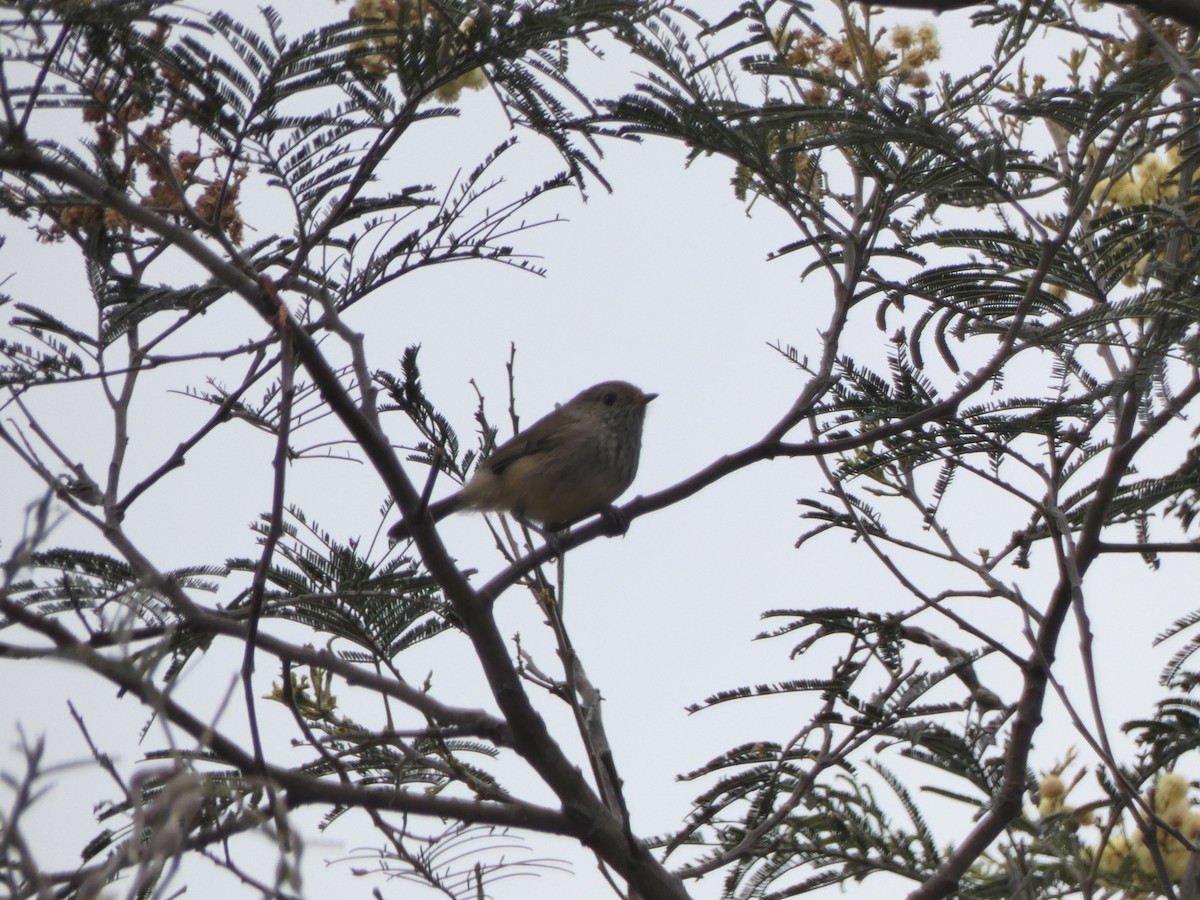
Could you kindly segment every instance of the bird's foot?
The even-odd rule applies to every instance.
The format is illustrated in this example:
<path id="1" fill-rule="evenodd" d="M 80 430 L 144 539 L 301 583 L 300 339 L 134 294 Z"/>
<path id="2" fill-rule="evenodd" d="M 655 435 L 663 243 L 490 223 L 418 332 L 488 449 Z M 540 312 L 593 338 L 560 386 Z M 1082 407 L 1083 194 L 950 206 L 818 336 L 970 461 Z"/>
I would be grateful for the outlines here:
<path id="1" fill-rule="evenodd" d="M 623 536 L 627 533 L 630 523 L 628 516 L 616 506 L 610 506 L 600 512 L 600 518 L 605 527 L 603 533 L 611 537 Z"/>

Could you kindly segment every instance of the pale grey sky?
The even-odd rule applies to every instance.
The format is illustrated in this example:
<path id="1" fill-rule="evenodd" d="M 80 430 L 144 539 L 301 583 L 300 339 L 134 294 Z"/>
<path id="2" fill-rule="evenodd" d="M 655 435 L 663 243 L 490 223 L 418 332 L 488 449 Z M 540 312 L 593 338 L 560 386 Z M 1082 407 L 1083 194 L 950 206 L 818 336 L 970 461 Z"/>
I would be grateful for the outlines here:
<path id="1" fill-rule="evenodd" d="M 487 395 L 493 421 L 504 421 L 508 345 L 517 343 L 517 386 L 526 424 L 593 382 L 619 377 L 660 395 L 649 408 L 640 473 L 628 497 L 661 489 L 755 440 L 784 413 L 804 383 L 802 375 L 766 345 L 778 341 L 814 351 L 830 305 L 821 276 L 799 281 L 806 257 L 765 261 L 768 253 L 795 237 L 782 217 L 763 202 L 749 212 L 733 195 L 729 163 L 702 158 L 685 171 L 682 147 L 651 141 L 642 146 L 606 144 L 605 171 L 616 191 L 593 188 L 586 206 L 568 190 L 548 195 L 529 212 L 569 219 L 514 238 L 550 269 L 544 280 L 487 263 L 456 264 L 402 279 L 353 310 L 346 320 L 366 333 L 370 364 L 395 370 L 404 346 L 420 342 L 426 388 L 466 436 L 472 431 L 473 378 Z M 810 460 L 776 460 L 733 475 L 689 500 L 636 521 L 624 539 L 595 541 L 567 556 L 566 619 L 588 671 L 605 696 L 607 722 L 637 828 L 644 836 L 676 829 L 703 786 L 674 779 L 743 740 L 787 741 L 815 707 L 811 697 L 742 702 L 688 717 L 683 708 L 725 688 L 826 675 L 829 661 L 822 650 L 791 661 L 787 639 L 753 643 L 763 609 L 853 604 L 883 611 L 911 601 L 865 550 L 834 534 L 793 550 L 806 525 L 794 500 L 820 486 L 820 474 Z M 46 866 L 67 868 L 97 825 L 79 812 L 114 794 L 84 757 L 65 702 L 73 696 L 99 745 L 133 771 L 142 752 L 164 745 L 156 726 L 140 746 L 135 739 L 147 711 L 59 665 L 9 665 L 0 674 L 0 704 L 9 735 L 18 721 L 29 736 L 46 735 L 49 760 L 84 765 L 64 771 L 34 814 Z M 150 558 L 162 568 L 256 553 L 249 525 L 270 504 L 271 440 L 244 427 L 195 453 L 133 512 L 127 526 Z M 1175 647 L 1151 652 L 1150 639 L 1163 623 L 1194 608 L 1197 561 L 1169 557 L 1155 576 L 1136 558 L 1104 559 L 1093 570 L 1089 592 L 1109 728 L 1149 711 L 1159 667 Z M 374 533 L 383 491 L 369 467 L 324 459 L 291 466 L 289 499 L 340 539 Z M 94 312 L 78 262 L 69 251 L 37 245 L 10 221 L 0 263 L 9 294 L 40 299 L 69 319 L 87 323 Z M 399 152 L 395 175 L 403 185 L 430 180 L 439 169 L 472 168 L 482 147 L 508 134 L 488 94 L 465 97 L 462 121 L 433 123 L 428 143 Z M 318 864 L 379 840 L 352 815 L 309 842 L 307 895 L 422 896 L 417 889 L 350 877 L 349 867 Z M 206 412 L 197 402 L 164 390 L 182 385 L 170 374 L 160 385 L 146 383 L 132 430 L 131 479 L 157 464 L 179 441 L 179 426 Z M 491 706 L 463 639 L 449 635 L 407 654 L 400 663 L 413 682 L 434 671 L 434 688 L 446 701 Z M 69 452 L 95 469 L 108 451 L 108 427 L 93 394 L 75 390 L 67 404 L 46 390 L 47 421 Z M 497 885 L 497 900 L 607 896 L 587 854 L 533 837 L 532 856 L 567 856 L 576 872 Z M 961 528 L 978 530 L 980 546 L 1000 544 L 1025 518 L 968 489 L 951 499 Z M 442 526 L 451 551 L 483 581 L 501 567 L 482 519 L 459 515 Z M 514 589 L 500 601 L 502 626 L 549 668 L 554 664 L 552 645 L 531 597 Z M 224 644 L 186 674 L 177 690 L 182 698 L 215 698 L 236 687 L 239 649 Z M 9 456 L 0 456 L 4 487 L 0 539 L 7 548 L 21 532 L 23 506 L 40 495 L 40 485 Z M 231 334 L 259 337 L 265 328 L 237 299 L 219 302 L 202 325 L 227 343 Z M 503 171 L 512 195 L 546 175 L 544 150 L 525 134 Z M 1080 741 L 1052 702 L 1034 755 L 1044 769 Z M 1022 624 L 1010 611 L 977 604 L 962 613 L 1019 641 Z M 68 518 L 54 540 L 102 548 L 98 535 Z M 564 706 L 547 698 L 541 705 L 568 747 L 574 730 Z M 969 827 L 970 811 L 946 804 L 945 841 Z M 284 708 L 263 703 L 264 723 L 291 737 Z M 1048 575 L 1037 567 L 1019 579 L 1036 605 Z M 697 900 L 719 896 L 719 872 L 691 888 Z M 940 22 L 946 48 L 954 49 L 963 17 Z M 1083 704 L 1082 682 L 1066 659 L 1062 678 Z M 0 746 L 0 765 L 7 770 L 19 761 L 11 739 Z M 389 422 L 397 444 L 414 439 L 398 415 Z M 871 881 L 845 896 L 878 897 L 882 882 Z M 241 720 L 240 698 L 234 699 L 221 724 Z M 272 207 L 247 207 L 250 227 Z M 274 673 L 263 665 L 260 694 L 267 693 Z M 857 344 L 886 337 L 863 327 Z M 353 709 L 353 692 L 342 689 L 338 699 Z M 530 783 L 514 770 L 512 788 Z"/>

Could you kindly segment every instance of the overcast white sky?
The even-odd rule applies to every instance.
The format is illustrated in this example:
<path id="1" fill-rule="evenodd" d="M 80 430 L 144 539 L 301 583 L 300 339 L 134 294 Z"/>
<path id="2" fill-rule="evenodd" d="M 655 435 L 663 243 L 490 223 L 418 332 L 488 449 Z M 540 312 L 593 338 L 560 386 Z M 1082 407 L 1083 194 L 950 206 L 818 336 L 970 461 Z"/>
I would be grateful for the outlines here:
<path id="1" fill-rule="evenodd" d="M 778 341 L 813 350 L 828 314 L 828 297 L 819 275 L 802 284 L 800 256 L 765 262 L 767 253 L 794 238 L 786 222 L 763 202 L 749 214 L 730 189 L 731 166 L 721 160 L 701 160 L 685 171 L 681 146 L 653 143 L 605 146 L 612 196 L 595 187 L 584 205 L 568 190 L 549 195 L 530 212 L 569 219 L 516 238 L 550 269 L 544 280 L 487 263 L 456 264 L 402 279 L 350 312 L 349 324 L 365 332 L 371 366 L 393 368 L 405 346 L 419 342 L 427 389 L 466 436 L 472 430 L 473 378 L 487 395 L 494 422 L 503 420 L 509 344 L 517 344 L 517 388 L 526 423 L 593 382 L 619 377 L 660 395 L 649 408 L 640 473 L 628 496 L 663 488 L 756 439 L 782 415 L 804 383 L 800 374 L 766 345 Z M 568 555 L 566 617 L 578 651 L 605 697 L 607 722 L 638 831 L 646 836 L 677 828 L 701 786 L 674 779 L 743 740 L 787 741 L 813 707 L 807 698 L 737 703 L 689 718 L 683 707 L 723 688 L 826 675 L 829 659 L 821 651 L 790 661 L 787 642 L 753 642 L 763 609 L 851 604 L 884 611 L 910 602 L 867 552 L 833 535 L 793 550 L 804 529 L 795 501 L 821 482 L 811 460 L 777 460 L 737 474 L 682 503 L 636 521 L 626 538 L 594 542 Z M 131 515 L 128 530 L 161 568 L 255 554 L 249 524 L 269 506 L 271 442 L 247 429 L 227 429 L 212 445 L 199 450 Z M 1155 576 L 1136 559 L 1102 559 L 1093 570 L 1089 600 L 1110 726 L 1150 712 L 1159 667 L 1175 646 L 1151 653 L 1150 640 L 1163 623 L 1194 608 L 1197 561 L 1169 557 Z M 84 682 L 67 666 L 5 664 L 0 669 L 0 709 L 9 739 L 0 744 L 0 767 L 12 770 L 16 723 L 30 736 L 46 735 L 49 761 L 86 761 L 65 704 L 73 697 L 99 744 L 132 771 L 141 753 L 164 743 L 155 727 L 140 747 L 135 740 L 146 710 Z M 341 461 L 305 461 L 291 466 L 289 499 L 341 540 L 375 532 L 383 490 L 367 466 Z M 89 323 L 94 311 L 79 262 L 61 249 L 37 245 L 11 221 L 0 259 L 8 294 L 48 306 L 70 321 Z M 396 158 L 396 176 L 404 185 L 433 180 L 441 167 L 471 169 L 483 147 L 507 134 L 487 94 L 466 97 L 462 121 L 427 124 L 425 144 L 406 143 Z M 35 811 L 40 849 L 48 866 L 66 868 L 97 825 L 82 813 L 114 792 L 87 764 L 63 773 Z M 144 384 L 132 434 L 131 479 L 155 466 L 206 409 L 166 388 L 183 386 L 170 375 Z M 347 866 L 318 865 L 378 840 L 349 817 L 309 845 L 308 896 L 366 896 L 378 884 L 386 896 L 422 896 L 416 889 L 351 879 Z M 434 688 L 445 701 L 484 705 L 486 693 L 460 638 L 448 636 L 414 652 L 401 664 L 414 682 L 434 670 Z M 81 391 L 65 403 L 44 391 L 54 434 L 97 474 L 110 440 L 103 410 Z M 606 896 L 587 855 L 537 840 L 535 854 L 569 857 L 576 875 L 517 880 L 494 890 L 499 900 Z M 1024 519 L 995 504 L 993 496 L 967 492 L 952 498 L 959 527 L 979 531 L 979 545 L 999 546 Z M 21 534 L 23 509 L 42 489 L 11 455 L 1 457 L 0 539 L 6 549 Z M 442 528 L 452 551 L 483 580 L 502 567 L 481 519 L 460 515 Z M 552 667 L 552 646 L 531 597 L 513 590 L 500 603 L 503 628 Z M 240 654 L 227 646 L 188 672 L 178 690 L 182 698 L 214 697 L 234 684 Z M 232 334 L 259 337 L 265 328 L 238 300 L 226 299 L 202 325 L 224 344 Z M 1033 758 L 1044 769 L 1079 741 L 1052 703 Z M 512 194 L 546 176 L 545 151 L 521 134 L 521 166 L 504 169 Z M 1020 635 L 1010 611 L 980 606 L 969 610 L 973 620 Z M 57 543 L 100 547 L 98 535 L 67 519 L 54 536 Z M 572 746 L 570 717 L 548 700 L 543 705 L 557 733 Z M 947 49 L 960 47 L 962 15 L 938 23 Z M 968 826 L 967 812 L 947 806 L 946 841 Z M 271 231 L 269 205 L 247 207 L 247 224 Z M 264 704 L 264 721 L 291 735 L 284 709 Z M 1036 606 L 1047 574 L 1034 570 L 1022 580 Z M 719 896 L 719 874 L 692 888 L 697 899 Z M 882 882 L 873 881 L 845 896 L 878 897 Z M 391 422 L 398 444 L 413 439 L 398 417 Z M 1061 676 L 1083 695 L 1069 664 Z M 237 700 L 222 722 L 240 719 Z M 265 694 L 273 673 L 260 672 Z"/>

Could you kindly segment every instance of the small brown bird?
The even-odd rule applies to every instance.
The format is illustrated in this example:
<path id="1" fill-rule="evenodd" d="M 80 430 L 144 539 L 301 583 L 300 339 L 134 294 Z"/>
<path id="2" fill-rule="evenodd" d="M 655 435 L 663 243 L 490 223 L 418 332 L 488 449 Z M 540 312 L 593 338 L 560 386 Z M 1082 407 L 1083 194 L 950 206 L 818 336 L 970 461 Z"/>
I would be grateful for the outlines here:
<path id="1" fill-rule="evenodd" d="M 460 510 L 511 512 L 555 531 L 608 508 L 631 484 L 637 472 L 646 405 L 657 396 L 622 381 L 610 381 L 591 386 L 497 448 L 482 463 L 460 491 L 429 506 L 428 511 L 436 521 Z M 387 534 L 392 544 L 410 537 L 409 523 L 402 520 L 391 528 Z"/>

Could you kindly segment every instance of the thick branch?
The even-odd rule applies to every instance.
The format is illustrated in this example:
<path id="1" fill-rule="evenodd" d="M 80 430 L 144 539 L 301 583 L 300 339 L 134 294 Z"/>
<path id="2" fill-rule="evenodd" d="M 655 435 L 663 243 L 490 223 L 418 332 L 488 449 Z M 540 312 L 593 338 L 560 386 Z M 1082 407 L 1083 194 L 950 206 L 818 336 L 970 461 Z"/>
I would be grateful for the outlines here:
<path id="1" fill-rule="evenodd" d="M 1137 8 L 1151 15 L 1166 17 L 1195 28 L 1200 28 L 1200 3 L 1195 0 L 1128 0 L 1128 2 L 1109 4 Z M 988 7 L 994 4 L 974 0 L 880 0 L 869 5 L 899 8 L 927 10 L 938 13 L 973 7 Z"/>
<path id="2" fill-rule="evenodd" d="M 1098 543 L 1098 553 L 1131 553 L 1146 554 L 1169 553 L 1193 553 L 1200 552 L 1200 542 L 1189 541 L 1185 542 L 1103 542 Z"/>

